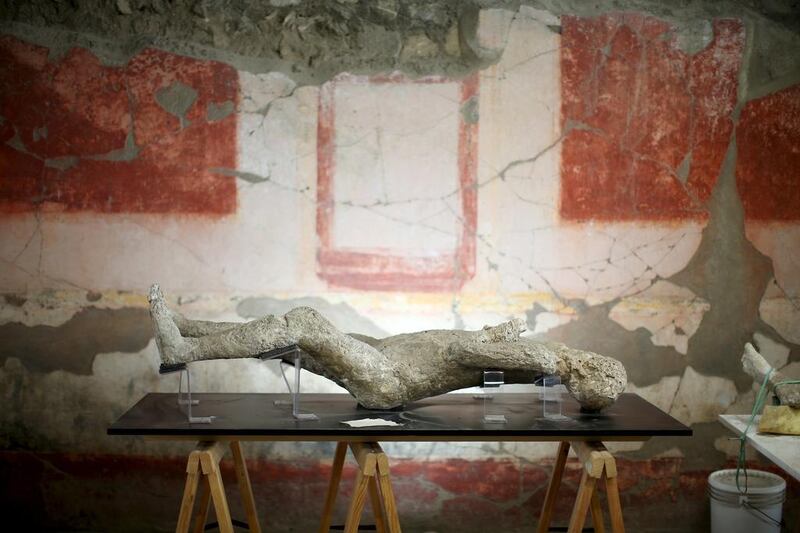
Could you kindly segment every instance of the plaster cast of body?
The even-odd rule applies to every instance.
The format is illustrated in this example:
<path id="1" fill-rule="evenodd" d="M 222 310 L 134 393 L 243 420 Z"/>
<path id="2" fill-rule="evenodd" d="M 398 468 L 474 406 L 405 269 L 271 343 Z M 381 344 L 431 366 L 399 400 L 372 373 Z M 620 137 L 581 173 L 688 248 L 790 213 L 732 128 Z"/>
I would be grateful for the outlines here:
<path id="1" fill-rule="evenodd" d="M 478 331 L 432 330 L 392 336 L 382 339 L 341 332 L 313 308 L 298 307 L 281 316 L 270 315 L 245 323 L 225 323 L 189 320 L 168 308 L 158 285 L 152 285 L 149 297 L 150 309 L 162 362 L 169 365 L 211 359 L 256 357 L 271 350 L 296 344 L 310 356 L 305 365 L 307 369 L 331 379 L 349 391 L 364 407 L 378 409 L 393 408 L 415 400 L 481 384 L 483 369 L 505 370 L 507 382 L 531 382 L 540 374 L 557 374 L 585 411 L 597 411 L 613 403 L 626 387 L 627 377 L 623 365 L 617 360 L 590 352 L 570 348 L 562 344 L 537 342 L 519 336 L 525 329 L 522 320 L 514 320 Z"/>
<path id="2" fill-rule="evenodd" d="M 788 379 L 777 370 L 773 369 L 769 362 L 748 342 L 745 346 L 741 361 L 745 372 L 753 378 L 756 383 L 762 383 L 766 375 L 770 373 L 768 381 L 771 389 L 774 389 L 774 393 L 778 398 L 781 405 L 787 406 L 795 408 L 800 408 L 800 384 L 793 383 L 776 386 L 776 385 Z"/>

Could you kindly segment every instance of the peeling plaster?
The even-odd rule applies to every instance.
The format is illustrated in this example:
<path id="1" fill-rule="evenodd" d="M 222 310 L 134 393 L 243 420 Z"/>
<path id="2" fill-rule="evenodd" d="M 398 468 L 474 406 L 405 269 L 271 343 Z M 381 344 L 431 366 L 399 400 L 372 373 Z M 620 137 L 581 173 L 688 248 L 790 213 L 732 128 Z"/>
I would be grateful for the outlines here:
<path id="1" fill-rule="evenodd" d="M 632 459 L 644 460 L 664 454 L 674 454 L 676 450 L 685 458 L 681 465 L 682 469 L 688 471 L 695 469 L 716 469 L 728 467 L 730 463 L 726 462 L 728 458 L 725 452 L 720 451 L 714 446 L 719 438 L 731 438 L 731 433 L 718 422 L 714 421 L 692 424 L 693 435 L 691 439 L 666 437 L 648 440 L 639 450 L 621 454 L 625 457 Z"/>
<path id="2" fill-rule="evenodd" d="M 782 372 L 784 372 L 788 379 L 800 379 L 800 361 L 790 363 L 782 368 Z"/>
<path id="3" fill-rule="evenodd" d="M 144 348 L 152 337 L 152 327 L 149 322 L 149 312 L 141 308 L 126 308 L 114 310 L 88 307 L 81 310 L 61 325 L 53 327 L 44 325 L 30 326 L 13 322 L 0 325 L 0 362 L 13 358 L 23 362 L 26 368 L 39 372 L 49 372 L 60 370 L 77 374 L 89 374 L 96 354 L 111 351 L 136 352 Z"/>
<path id="4" fill-rule="evenodd" d="M 710 308 L 710 304 L 699 298 L 689 290 L 665 281 L 659 281 L 635 296 L 624 298 L 611 309 L 608 317 L 632 332 L 642 326 L 652 333 L 651 340 L 655 346 L 672 346 L 681 354 L 687 354 L 689 340 L 697 330 L 705 314 Z"/>
<path id="5" fill-rule="evenodd" d="M 780 287 L 775 279 L 770 279 L 758 308 L 759 315 L 764 321 L 775 329 L 785 340 L 795 344 L 800 344 L 800 296 L 788 297 L 785 291 Z"/>
<path id="6" fill-rule="evenodd" d="M 669 412 L 673 405 L 681 382 L 682 377 L 676 376 L 668 376 L 653 384 L 642 387 L 629 383 L 626 392 L 631 392 L 639 395 L 665 412 Z"/>
<path id="7" fill-rule="evenodd" d="M 175 455 L 183 455 L 186 446 L 178 442 L 153 443 L 138 439 L 123 439 L 108 437 L 105 433 L 107 426 L 148 392 L 175 392 L 178 386 L 178 374 L 158 375 L 158 355 L 152 340 L 139 351 L 131 353 L 111 352 L 94 354 L 88 371 L 77 374 L 71 369 L 55 370 L 44 373 L 27 369 L 28 365 L 15 357 L 7 357 L 0 369 L 0 388 L 5 407 L 0 414 L 0 447 L 47 450 L 70 450 L 75 453 L 89 453 L 106 452 Z M 193 390 L 211 392 L 282 392 L 286 390 L 277 361 L 238 360 L 221 362 L 212 361 L 192 366 Z M 303 371 L 303 389 L 308 392 L 343 392 L 328 380 Z M 258 455 L 290 458 L 296 451 L 297 443 L 277 443 L 273 446 L 260 447 Z M 309 457 L 318 456 L 319 450 L 313 446 L 307 446 L 304 453 Z M 40 433 L 40 428 L 48 428 Z"/>
<path id="8" fill-rule="evenodd" d="M 217 121 L 223 119 L 235 111 L 235 103 L 229 100 L 218 104 L 214 103 L 210 103 L 207 108 L 206 116 L 208 121 Z"/>
<path id="9" fill-rule="evenodd" d="M 687 359 L 671 347 L 657 347 L 652 344 L 650 332 L 642 327 L 630 332 L 609 318 L 610 304 L 589 307 L 581 311 L 578 318 L 565 325 L 549 330 L 546 334 L 546 338 L 564 343 L 575 348 L 591 350 L 606 354 L 611 354 L 625 365 L 630 383 L 642 387 L 657 383 L 667 376 L 673 376 L 683 374 Z"/>
<path id="10" fill-rule="evenodd" d="M 487 59 L 496 59 L 501 55 L 506 45 L 510 27 L 516 14 L 514 11 L 502 9 L 481 9 L 479 15 L 479 19 L 477 27 L 477 31 L 474 39 L 473 50 L 478 56 Z"/>
<path id="11" fill-rule="evenodd" d="M 757 331 L 754 335 L 754 342 L 761 355 L 776 369 L 780 369 L 787 365 L 791 349 L 783 344 Z"/>
<path id="12" fill-rule="evenodd" d="M 198 95 L 197 91 L 191 87 L 181 82 L 175 82 L 168 86 L 160 89 L 155 94 L 156 102 L 166 111 L 170 113 L 179 119 L 182 129 L 188 125 L 188 121 L 186 114 L 190 107 L 194 104 L 197 99 Z"/>
<path id="13" fill-rule="evenodd" d="M 706 422 L 715 422 L 719 414 L 723 413 L 735 400 L 737 396 L 737 390 L 733 382 L 729 379 L 713 376 L 704 376 L 695 371 L 691 366 L 687 368 L 682 376 L 669 413 L 685 424 L 690 425 Z"/>
<path id="14" fill-rule="evenodd" d="M 668 376 L 651 385 L 639 387 L 629 382 L 626 391 L 637 394 L 660 409 L 665 412 L 669 412 L 676 397 L 681 378 L 677 376 Z M 642 449 L 646 442 L 619 442 L 617 443 L 607 443 L 607 447 L 614 453 L 623 452 L 634 452 Z M 676 457 L 683 457 L 683 452 L 678 448 L 669 451 L 670 456 Z"/>
<path id="15" fill-rule="evenodd" d="M 17 323 L 28 327 L 39 326 L 49 326 L 54 328 L 62 325 L 71 319 L 80 311 L 89 306 L 99 309 L 117 310 L 136 307 L 143 308 L 146 304 L 146 297 L 141 294 L 116 291 L 100 292 L 72 290 L 47 290 L 28 293 L 7 293 L 0 296 L 6 305 L 0 305 L 0 324 Z"/>
<path id="16" fill-rule="evenodd" d="M 244 299 L 238 303 L 236 310 L 239 316 L 250 319 L 258 318 L 267 315 L 283 315 L 295 307 L 306 306 L 314 308 L 330 321 L 341 331 L 360 334 L 378 338 L 387 337 L 388 333 L 362 314 L 358 313 L 355 309 L 346 303 L 333 304 L 321 298 L 312 297 L 283 300 L 267 297 L 253 297 Z"/>
<path id="17" fill-rule="evenodd" d="M 711 304 L 694 336 L 689 340 L 688 359 L 697 372 L 735 379 L 740 386 L 749 385 L 750 378 L 744 375 L 738 362 L 744 344 L 751 339 L 756 327 L 759 302 L 771 276 L 771 266 L 769 260 L 755 249 L 745 236 L 743 210 L 735 185 L 734 170 L 736 155 L 734 134 L 716 186 L 709 202 L 710 219 L 699 248 L 685 269 L 670 278 L 671 283 L 687 288 Z"/>
<path id="18" fill-rule="evenodd" d="M 537 302 L 532 309 L 527 314 L 527 323 L 532 334 L 537 335 L 543 334 L 556 327 L 566 325 L 579 316 L 570 308 L 562 308 L 555 312 L 548 311 Z"/>
<path id="19" fill-rule="evenodd" d="M 708 20 L 700 20 L 691 22 L 681 27 L 676 33 L 676 45 L 683 51 L 691 55 L 698 53 L 709 45 L 713 37 L 713 32 L 712 27 Z"/>

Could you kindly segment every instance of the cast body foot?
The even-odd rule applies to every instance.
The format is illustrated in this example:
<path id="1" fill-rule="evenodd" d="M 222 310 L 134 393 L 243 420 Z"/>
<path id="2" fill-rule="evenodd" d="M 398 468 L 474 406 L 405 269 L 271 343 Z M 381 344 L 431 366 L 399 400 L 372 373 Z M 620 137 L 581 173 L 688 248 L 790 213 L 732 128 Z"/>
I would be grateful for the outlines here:
<path id="1" fill-rule="evenodd" d="M 167 306 L 160 288 L 158 284 L 153 284 L 150 289 L 148 299 L 150 306 L 150 312 L 154 327 L 155 338 L 161 360 L 162 366 L 172 367 L 189 361 L 191 352 L 196 348 L 193 344 L 194 339 L 184 339 L 174 321 L 172 312 Z"/>

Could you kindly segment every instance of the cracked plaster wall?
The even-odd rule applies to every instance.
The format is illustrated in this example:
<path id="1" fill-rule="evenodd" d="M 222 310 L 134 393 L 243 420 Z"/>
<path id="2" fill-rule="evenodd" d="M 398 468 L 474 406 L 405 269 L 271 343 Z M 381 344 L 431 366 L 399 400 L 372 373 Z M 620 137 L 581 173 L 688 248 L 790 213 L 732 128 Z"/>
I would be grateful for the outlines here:
<path id="1" fill-rule="evenodd" d="M 647 500 L 679 499 L 688 512 L 680 528 L 703 530 L 702 477 L 735 453 L 715 417 L 720 413 L 749 411 L 754 389 L 737 362 L 744 342 L 752 339 L 788 375 L 800 375 L 800 188 L 796 187 L 800 136 L 800 44 L 796 6 L 789 2 L 670 3 L 494 2 L 281 2 L 220 6 L 210 2 L 121 0 L 110 3 L 5 2 L 0 28 L 0 227 L 0 387 L 6 406 L 0 417 L 5 462 L 32 451 L 37 479 L 57 482 L 31 496 L 59 504 L 74 475 L 102 493 L 104 484 L 86 473 L 61 475 L 122 455 L 177 457 L 185 446 L 105 437 L 104 427 L 146 392 L 175 390 L 174 377 L 160 377 L 145 310 L 145 288 L 158 280 L 185 315 L 238 321 L 311 303 L 342 329 L 374 336 L 439 327 L 477 328 L 515 316 L 526 316 L 531 334 L 612 355 L 626 363 L 633 390 L 694 428 L 695 437 L 616 446 L 631 463 L 627 495 L 639 508 L 627 516 L 639 530 L 653 525 Z M 534 519 L 544 483 L 549 444 L 392 444 L 408 508 L 444 530 L 468 530 L 479 508 L 485 520 L 511 530 Z M 238 361 L 198 365 L 196 386 L 209 391 L 282 391 L 283 381 L 275 362 Z M 292 460 L 308 466 L 279 473 L 284 492 L 324 474 L 331 447 L 276 443 L 251 447 L 258 473 Z M 338 390 L 323 378 L 308 376 L 307 391 Z M 283 526 L 305 517 L 287 514 Z M 313 499 L 321 489 L 295 495 Z"/>

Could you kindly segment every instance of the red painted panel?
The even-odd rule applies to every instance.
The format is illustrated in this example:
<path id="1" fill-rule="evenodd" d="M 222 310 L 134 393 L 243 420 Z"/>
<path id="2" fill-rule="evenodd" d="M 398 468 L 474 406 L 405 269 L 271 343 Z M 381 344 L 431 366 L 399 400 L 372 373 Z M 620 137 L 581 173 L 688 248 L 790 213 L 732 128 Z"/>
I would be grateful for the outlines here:
<path id="1" fill-rule="evenodd" d="M 795 85 L 749 103 L 743 108 L 737 128 L 737 185 L 747 219 L 757 220 L 800 221 L 800 188 L 798 181 L 800 174 L 800 85 Z"/>
<path id="2" fill-rule="evenodd" d="M 336 82 L 348 77 L 344 76 L 325 83 L 320 90 L 317 139 L 318 162 L 317 209 L 317 232 L 320 243 L 318 254 L 318 275 L 333 285 L 368 290 L 399 290 L 438 291 L 458 289 L 475 274 L 475 235 L 477 224 L 477 179 L 478 125 L 460 118 L 458 135 L 458 171 L 461 202 L 461 231 L 456 249 L 452 252 L 424 258 L 392 254 L 382 250 L 364 252 L 335 248 L 331 234 L 331 228 L 335 217 L 334 182 L 336 172 L 335 159 L 335 94 Z M 452 81 L 446 78 L 434 77 L 411 80 L 401 75 L 394 75 L 369 77 L 369 83 L 442 83 Z M 460 100 L 462 105 L 478 97 L 479 78 L 476 73 L 461 81 Z"/>
<path id="3" fill-rule="evenodd" d="M 521 490 L 519 464 L 506 460 L 466 460 L 454 458 L 446 461 L 429 461 L 425 462 L 405 461 L 400 462 L 392 468 L 395 475 L 423 480 L 454 495 L 475 495 L 493 502 L 507 502 L 518 498 Z"/>
<path id="4" fill-rule="evenodd" d="M 562 123 L 566 134 L 562 147 L 561 216 L 569 220 L 668 220 L 705 217 L 705 206 L 717 177 L 733 128 L 731 114 L 735 106 L 738 74 L 745 37 L 743 25 L 737 20 L 718 20 L 713 23 L 713 39 L 706 48 L 693 56 L 683 52 L 677 45 L 675 28 L 663 21 L 637 14 L 617 14 L 591 18 L 563 16 L 561 57 L 562 87 Z"/>
<path id="5" fill-rule="evenodd" d="M 0 150 L 0 214 L 38 210 L 73 212 L 87 211 L 117 213 L 190 213 L 215 216 L 236 212 L 236 178 L 215 173 L 214 168 L 235 168 L 237 148 L 235 113 L 215 122 L 206 119 L 209 105 L 238 101 L 238 75 L 235 69 L 221 63 L 192 59 L 153 49 L 143 50 L 122 67 L 106 67 L 88 49 L 74 48 L 57 61 L 48 61 L 48 50 L 8 36 L 0 38 L 0 106 L 2 146 Z M 184 125 L 178 117 L 158 105 L 156 94 L 178 82 L 196 91 L 197 96 L 186 111 Z"/>

